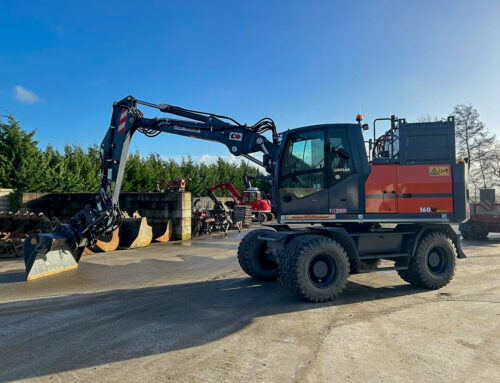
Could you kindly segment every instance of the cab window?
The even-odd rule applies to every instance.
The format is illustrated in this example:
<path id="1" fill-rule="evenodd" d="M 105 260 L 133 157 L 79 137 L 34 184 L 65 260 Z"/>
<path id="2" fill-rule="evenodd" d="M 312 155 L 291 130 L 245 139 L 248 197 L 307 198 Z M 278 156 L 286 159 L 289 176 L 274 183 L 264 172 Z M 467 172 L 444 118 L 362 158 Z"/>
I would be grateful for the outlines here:
<path id="1" fill-rule="evenodd" d="M 298 198 L 301 198 L 319 191 L 325 188 L 325 178 L 324 174 L 325 166 L 325 131 L 322 129 L 316 129 L 313 131 L 309 131 L 297 133 L 293 133 L 288 136 L 282 159 L 280 175 L 280 194 L 290 194 Z"/>
<path id="2" fill-rule="evenodd" d="M 331 157 L 330 177 L 333 186 L 341 182 L 354 172 L 353 163 L 351 156 L 351 150 L 345 129 L 330 129 L 329 136 L 329 149 Z"/>

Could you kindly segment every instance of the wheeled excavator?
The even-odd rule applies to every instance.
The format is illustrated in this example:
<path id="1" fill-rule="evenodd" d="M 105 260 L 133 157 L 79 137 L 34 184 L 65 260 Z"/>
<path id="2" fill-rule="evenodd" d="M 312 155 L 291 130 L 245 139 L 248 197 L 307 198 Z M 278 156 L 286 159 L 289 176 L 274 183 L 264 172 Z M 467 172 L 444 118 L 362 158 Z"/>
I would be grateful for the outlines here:
<path id="1" fill-rule="evenodd" d="M 279 223 L 248 232 L 239 245 L 238 260 L 244 272 L 260 281 L 280 280 L 290 292 L 303 299 L 315 302 L 334 300 L 345 288 L 349 274 L 391 270 L 396 270 L 402 279 L 412 284 L 435 290 L 449 283 L 453 277 L 457 258 L 465 258 L 458 236 L 449 224 L 464 222 L 469 216 L 469 196 L 465 163 L 455 159 L 455 130 L 453 116 L 437 122 L 410 123 L 394 115 L 387 119 L 391 128 L 377 138 L 374 120 L 373 132 L 374 138 L 367 144 L 362 133 L 369 128 L 358 114 L 356 123 L 342 123 L 307 126 L 278 133 L 272 118 L 265 118 L 250 126 L 229 117 L 186 109 L 166 104 L 152 104 L 129 96 L 114 103 L 110 124 L 102 143 L 101 179 L 95 205 L 81 210 L 67 225 L 59 225 L 52 233 L 31 235 L 25 242 L 24 253 L 28 280 L 77 267 L 84 247 L 91 245 L 102 235 L 110 232 L 120 225 L 122 214 L 118 202 L 130 141 L 136 132 L 153 138 L 162 132 L 223 143 L 235 156 L 243 156 L 263 167 L 272 178 L 272 199 Z M 150 107 L 182 118 L 145 117 L 139 107 Z M 388 266 L 380 267 L 379 260 L 391 261 Z M 254 157 L 254 153 L 262 153 L 262 159 Z"/>

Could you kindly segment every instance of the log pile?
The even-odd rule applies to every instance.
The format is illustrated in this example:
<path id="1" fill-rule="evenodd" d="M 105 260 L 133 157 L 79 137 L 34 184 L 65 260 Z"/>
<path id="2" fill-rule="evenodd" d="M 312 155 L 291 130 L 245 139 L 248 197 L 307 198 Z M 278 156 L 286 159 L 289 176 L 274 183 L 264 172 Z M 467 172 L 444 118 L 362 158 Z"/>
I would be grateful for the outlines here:
<path id="1" fill-rule="evenodd" d="M 49 232 L 54 228 L 57 223 L 55 219 L 51 220 L 42 213 L 36 214 L 32 212 L 28 212 L 22 213 L 18 211 L 17 213 L 0 211 L 0 257 L 17 257 L 22 256 L 22 244 L 25 238 L 34 233 L 40 233 Z"/>

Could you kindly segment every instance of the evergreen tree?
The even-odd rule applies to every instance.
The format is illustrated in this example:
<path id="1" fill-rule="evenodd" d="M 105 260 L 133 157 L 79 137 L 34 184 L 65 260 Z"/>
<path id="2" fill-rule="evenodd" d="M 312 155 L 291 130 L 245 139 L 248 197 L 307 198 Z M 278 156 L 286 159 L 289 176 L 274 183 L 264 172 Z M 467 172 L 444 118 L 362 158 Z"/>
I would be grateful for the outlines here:
<path id="1" fill-rule="evenodd" d="M 27 132 L 23 130 L 13 116 L 7 115 L 5 121 L 0 120 L 0 187 L 13 188 L 17 190 L 24 190 L 39 191 L 43 190 L 47 175 L 45 171 L 47 169 L 43 165 L 43 157 L 42 153 L 37 146 L 38 142 L 34 140 L 35 131 Z"/>

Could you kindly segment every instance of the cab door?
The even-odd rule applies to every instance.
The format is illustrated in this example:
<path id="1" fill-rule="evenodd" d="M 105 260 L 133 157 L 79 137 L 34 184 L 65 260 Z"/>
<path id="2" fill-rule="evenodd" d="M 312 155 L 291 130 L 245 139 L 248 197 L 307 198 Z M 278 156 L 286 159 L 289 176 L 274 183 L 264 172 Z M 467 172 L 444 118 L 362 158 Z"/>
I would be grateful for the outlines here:
<path id="1" fill-rule="evenodd" d="M 333 125 L 328 130 L 328 152 L 327 150 L 328 162 L 327 180 L 329 187 L 329 209 L 332 214 L 360 213 L 359 194 L 359 185 L 363 183 L 362 178 L 358 170 L 361 166 L 361 158 L 363 154 L 353 146 L 352 133 L 358 133 L 352 129 L 359 129 L 356 127 L 347 127 L 343 125 Z"/>
<path id="2" fill-rule="evenodd" d="M 285 142 L 281 160 L 279 181 L 279 193 L 282 215 L 295 214 L 329 214 L 329 196 L 326 169 L 327 160 L 326 151 L 327 145 L 325 128 L 315 128 L 307 130 L 302 130 L 288 134 Z"/>

